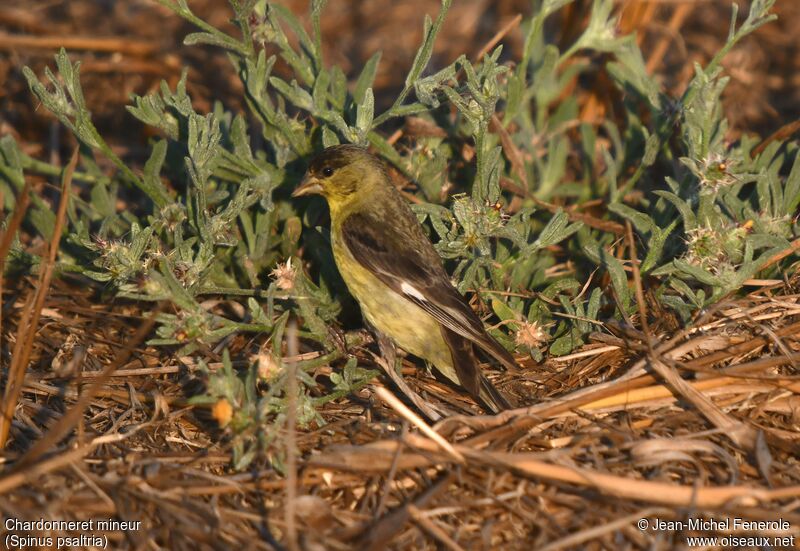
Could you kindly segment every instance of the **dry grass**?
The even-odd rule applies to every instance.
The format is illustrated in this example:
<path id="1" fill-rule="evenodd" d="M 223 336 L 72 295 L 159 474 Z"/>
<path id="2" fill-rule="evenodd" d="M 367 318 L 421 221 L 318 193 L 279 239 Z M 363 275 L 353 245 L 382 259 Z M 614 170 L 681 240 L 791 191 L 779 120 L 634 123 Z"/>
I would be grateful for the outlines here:
<path id="1" fill-rule="evenodd" d="M 411 388 L 451 416 L 430 427 L 387 397 L 379 382 L 356 395 L 323 406 L 325 425 L 291 433 L 286 446 L 298 449 L 297 460 L 283 475 L 264 456 L 247 473 L 232 472 L 229 434 L 219 429 L 208 411 L 186 403 L 203 388 L 192 361 L 146 345 L 154 310 L 170 306 L 108 300 L 102 288 L 69 277 L 3 282 L 0 348 L 6 409 L 14 414 L 0 459 L 0 508 L 3 518 L 142 521 L 139 529 L 107 532 L 108 548 L 149 549 L 562 549 L 684 548 L 687 532 L 638 530 L 639 518 L 675 520 L 693 516 L 789 521 L 789 532 L 762 534 L 800 536 L 800 276 L 788 272 L 781 281 L 751 281 L 745 296 L 724 301 L 683 327 L 651 305 L 634 269 L 631 275 L 643 309 L 630 324 L 599 328 L 591 343 L 568 357 L 550 358 L 540 365 L 523 358 L 521 375 L 504 375 L 495 382 L 525 406 L 496 416 L 480 416 L 465 398 L 406 363 L 404 374 Z M 55 159 L 71 150 L 72 141 L 37 113 L 18 73 L 20 65 L 48 62 L 52 40 L 76 33 L 83 42 L 85 87 L 97 95 L 89 100 L 107 134 L 118 137 L 128 158 L 139 156 L 135 137 L 118 117 L 130 91 L 145 92 L 160 78 L 175 78 L 182 63 L 193 65 L 190 79 L 199 109 L 219 97 L 235 108 L 240 94 L 218 54 L 204 60 L 175 48 L 186 29 L 147 2 L 119 3 L 105 11 L 100 2 L 42 3 L 29 11 L 24 1 L 0 8 L 0 81 L 0 125 L 23 140 L 27 152 Z M 777 8 L 786 18 L 736 49 L 727 101 L 747 108 L 733 110 L 734 136 L 748 128 L 767 135 L 798 118 L 796 26 L 800 9 L 785 0 Z M 651 68 L 663 76 L 667 89 L 681 90 L 695 60 L 714 52 L 726 33 L 725 3 L 628 2 L 622 24 L 642 29 Z M 387 51 L 377 87 L 389 92 L 409 62 L 425 1 L 396 4 L 391 16 L 378 18 L 333 0 L 325 31 L 338 62 L 357 66 L 377 48 Z M 446 60 L 461 52 L 476 53 L 526 5 L 523 1 L 455 3 L 453 32 L 441 39 L 439 54 Z M 583 119 L 601 119 L 609 113 L 602 82 L 581 100 Z M 267 336 L 239 337 L 228 343 L 237 362 L 256 354 Z M 216 23 L 225 20 L 218 1 L 202 0 L 195 9 Z M 104 41 L 113 30 L 138 39 L 122 46 Z M 23 235 L 26 245 L 40 253 L 58 248 Z M 24 34 L 41 42 L 14 45 L 7 34 Z M 367 9 L 386 14 L 391 2 L 375 1 Z M 96 36 L 97 21 L 109 21 L 109 34 Z M 32 194 L 47 189 L 44 180 L 33 180 Z M 95 531 L 52 532 L 51 536 L 104 533 Z M 206 361 L 218 368 L 220 357 L 208 350 Z M 44 537 L 40 530 L 16 531 L 16 535 Z M 367 350 L 356 350 L 362 363 L 373 357 Z M 510 47 L 517 45 L 517 30 L 510 29 Z M 11 217 L 4 238 L 19 226 Z M 0 239 L 0 259 L 7 253 L 6 239 Z M 392 24 L 415 32 L 395 33 Z"/>
<path id="2" fill-rule="evenodd" d="M 800 470 L 797 457 L 800 416 L 800 383 L 795 370 L 800 358 L 800 297 L 795 280 L 763 287 L 741 299 L 724 303 L 678 332 L 654 330 L 650 337 L 631 329 L 617 339 L 605 334 L 573 356 L 526 366 L 524 378 L 538 383 L 533 394 L 522 398 L 532 405 L 495 416 L 475 416 L 460 396 L 412 368 L 406 374 L 413 388 L 440 408 L 457 413 L 433 426 L 438 438 L 428 435 L 422 420 L 407 417 L 402 406 L 386 401 L 379 386 L 322 408 L 327 424 L 297 433 L 297 476 L 285 478 L 263 458 L 247 473 L 231 472 L 229 449 L 206 412 L 184 405 L 195 383 L 192 368 L 162 349 L 143 348 L 141 327 L 149 314 L 133 304 L 102 305 L 94 291 L 56 280 L 42 308 L 41 322 L 11 429 L 11 442 L 2 457 L 11 466 L 0 477 L 0 507 L 5 517 L 87 520 L 112 517 L 143 522 L 139 531 L 108 534 L 113 547 L 188 549 L 203 544 L 270 549 L 272 539 L 285 539 L 287 497 L 292 495 L 301 548 L 337 549 L 530 548 L 575 546 L 614 547 L 682 546 L 679 536 L 639 531 L 634 524 L 639 517 L 677 519 L 692 515 L 790 521 L 793 536 L 800 525 Z M 25 338 L 17 324 L 32 286 L 23 284 L 9 291 L 6 335 Z M 657 362 L 679 376 L 685 388 L 670 388 L 653 367 Z M 236 355 L 256 352 L 260 342 L 243 343 Z M 692 403 L 691 390 L 703 396 L 703 406 Z"/>

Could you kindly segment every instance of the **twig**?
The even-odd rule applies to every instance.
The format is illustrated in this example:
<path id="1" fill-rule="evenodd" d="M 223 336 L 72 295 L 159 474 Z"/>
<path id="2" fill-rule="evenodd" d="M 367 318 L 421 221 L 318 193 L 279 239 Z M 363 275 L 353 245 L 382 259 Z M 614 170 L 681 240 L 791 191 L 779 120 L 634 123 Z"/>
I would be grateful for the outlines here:
<path id="1" fill-rule="evenodd" d="M 61 196 L 54 226 L 48 250 L 48 255 L 40 269 L 40 275 L 35 293 L 35 297 L 26 313 L 20 321 L 18 328 L 18 346 L 15 346 L 15 353 L 8 371 L 8 377 L 3 400 L 2 412 L 0 416 L 0 448 L 4 448 L 9 434 L 14 411 L 23 383 L 25 370 L 31 354 L 41 312 L 49 290 L 66 214 L 67 206 L 69 201 L 72 176 L 79 158 L 79 148 L 76 147 L 62 177 Z"/>
<path id="2" fill-rule="evenodd" d="M 448 442 L 428 425 L 417 414 L 412 411 L 396 397 L 384 387 L 380 386 L 375 386 L 374 391 L 381 399 L 408 421 L 417 427 L 455 460 L 460 463 L 465 463 L 464 457 L 454 449 L 452 445 Z"/>
<path id="3" fill-rule="evenodd" d="M 0 265 L 4 264 L 14 237 L 23 219 L 29 203 L 30 181 L 28 181 L 21 192 L 16 199 L 16 203 L 14 212 L 7 226 L 3 232 L 0 241 Z"/>
<path id="4" fill-rule="evenodd" d="M 128 38 L 109 38 L 62 36 L 44 36 L 14 35 L 0 32 L 0 50 L 31 49 L 37 49 L 56 50 L 62 48 L 69 50 L 83 50 L 113 53 L 118 52 L 135 56 L 146 56 L 154 54 L 159 50 L 158 45 L 152 42 L 135 41 Z"/>
<path id="5" fill-rule="evenodd" d="M 29 203 L 30 181 L 25 183 L 22 191 L 16 199 L 14 211 L 0 239 L 0 349 L 2 349 L 3 335 L 2 329 L 3 325 L 2 309 L 3 303 L 2 297 L 3 295 L 5 266 L 6 259 L 15 235 L 23 219 Z"/>
<path id="6" fill-rule="evenodd" d="M 776 141 L 780 141 L 785 140 L 800 129 L 800 119 L 799 119 L 784 125 L 757 145 L 751 152 L 751 158 L 754 158 L 762 153 L 771 142 Z"/>
<path id="7" fill-rule="evenodd" d="M 522 14 L 518 14 L 502 28 L 496 32 L 494 36 L 484 45 L 475 57 L 474 60 L 479 61 L 491 50 L 510 32 L 519 25 L 522 20 Z"/>
<path id="8" fill-rule="evenodd" d="M 660 384 L 634 389 L 626 390 L 618 394 L 587 403 L 580 407 L 579 411 L 607 411 L 614 408 L 623 407 L 629 409 L 639 406 L 643 406 L 650 402 L 670 397 L 674 398 L 674 394 L 666 387 Z M 757 377 L 748 378 L 740 377 L 721 376 L 685 383 L 698 392 L 722 388 L 736 384 L 740 389 L 742 385 L 750 385 L 750 390 L 754 391 L 758 389 L 756 384 L 763 383 L 772 388 L 784 388 L 800 395 L 800 384 L 786 378 L 777 380 L 773 379 L 762 380 Z"/>
<path id="9" fill-rule="evenodd" d="M 777 253 L 768 259 L 760 266 L 758 271 L 762 271 L 772 265 L 797 252 L 800 251 L 800 238 L 793 240 L 788 247 L 778 253 Z"/>
<path id="10" fill-rule="evenodd" d="M 653 347 L 653 343 L 648 320 L 644 294 L 639 267 L 639 262 L 631 222 L 626 219 L 626 237 L 628 241 L 631 264 L 635 288 L 635 291 L 642 329 L 645 336 L 646 343 L 650 354 L 654 354 Z"/>
<path id="11" fill-rule="evenodd" d="M 400 456 L 401 456 L 403 448 L 402 446 L 398 446 L 392 462 L 392 464 L 383 486 L 383 490 L 374 516 L 377 518 L 383 515 L 385 510 L 386 502 L 396 475 Z M 400 435 L 399 440 L 403 441 L 408 432 L 408 424 L 404 422 Z"/>
<path id="12" fill-rule="evenodd" d="M 510 135 L 496 114 L 493 114 L 490 121 L 489 130 L 495 133 L 499 136 L 503 150 L 510 161 L 514 172 L 520 180 L 526 192 L 529 192 L 529 185 L 523 157 L 522 153 L 514 143 Z"/>
<path id="13" fill-rule="evenodd" d="M 493 48 L 512 30 L 521 23 L 522 17 L 520 13 L 504 26 L 504 27 L 497 31 L 493 37 L 485 44 L 473 59 L 474 63 L 480 62 L 481 59 Z M 463 77 L 464 71 L 463 66 L 453 79 L 457 82 Z"/>
<path id="14" fill-rule="evenodd" d="M 453 472 L 447 472 L 440 475 L 439 479 L 417 496 L 412 503 L 400 506 L 393 510 L 376 522 L 371 523 L 362 530 L 362 537 L 355 548 L 361 551 L 376 551 L 386 549 L 388 544 L 402 529 L 410 517 L 409 505 L 419 508 L 424 507 L 442 492 L 448 488 L 454 477 Z M 399 447 L 403 444 L 395 442 Z"/>
<path id="15" fill-rule="evenodd" d="M 555 362 L 567 362 L 585 357 L 595 356 L 604 353 L 617 350 L 621 350 L 619 346 L 609 345 L 582 351 L 567 355 L 550 358 L 550 361 Z"/>
<path id="16" fill-rule="evenodd" d="M 555 551 L 567 548 L 578 548 L 584 543 L 632 524 L 638 520 L 662 513 L 663 511 L 657 508 L 646 508 L 613 521 L 579 531 L 552 542 L 540 548 L 539 551 Z"/>
<path id="17" fill-rule="evenodd" d="M 424 516 L 422 511 L 412 504 L 408 504 L 407 508 L 411 517 L 419 526 L 423 530 L 440 543 L 446 548 L 452 551 L 463 551 L 465 550 L 443 530 L 428 518 Z"/>
<path id="18" fill-rule="evenodd" d="M 646 70 L 648 74 L 652 74 L 663 58 L 670 44 L 670 35 L 662 37 L 662 38 L 653 50 L 651 55 L 646 64 Z M 676 34 L 681 28 L 690 11 L 694 6 L 687 4 L 681 4 L 676 7 L 669 21 L 667 27 L 671 34 Z"/>
<path id="19" fill-rule="evenodd" d="M 287 473 L 285 518 L 287 546 L 292 551 L 300 551 L 298 539 L 296 520 L 297 476 L 297 449 L 296 444 L 297 402 L 298 387 L 297 380 L 297 365 L 295 360 L 288 361 L 287 384 L 286 391 L 287 395 L 286 432 L 285 438 L 286 452 L 286 469 Z M 297 321 L 292 317 L 287 326 L 287 341 L 288 353 L 291 358 L 295 358 L 298 354 Z"/>
<path id="20" fill-rule="evenodd" d="M 165 366 L 163 367 L 140 368 L 130 369 L 121 369 L 112 374 L 111 377 L 127 377 L 161 375 L 179 373 L 182 367 L 178 366 Z M 94 378 L 98 377 L 102 374 L 97 371 L 79 371 L 77 374 L 84 378 Z M 40 378 L 44 380 L 58 378 L 58 375 L 52 374 L 48 374 Z"/>

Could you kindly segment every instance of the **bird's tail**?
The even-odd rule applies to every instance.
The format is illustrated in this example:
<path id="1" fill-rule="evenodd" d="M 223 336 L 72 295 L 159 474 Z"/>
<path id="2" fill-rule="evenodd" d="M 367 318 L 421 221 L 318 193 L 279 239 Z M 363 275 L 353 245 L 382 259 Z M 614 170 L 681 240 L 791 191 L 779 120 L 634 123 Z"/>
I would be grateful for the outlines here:
<path id="1" fill-rule="evenodd" d="M 441 326 L 442 335 L 451 353 L 453 374 L 443 373 L 466 390 L 488 411 L 496 413 L 512 407 L 507 400 L 482 373 L 473 342 Z M 446 366 L 438 366 L 440 370 Z"/>
<path id="2" fill-rule="evenodd" d="M 481 375 L 480 380 L 479 398 L 483 406 L 495 414 L 513 407 L 508 401 L 485 376 Z"/>

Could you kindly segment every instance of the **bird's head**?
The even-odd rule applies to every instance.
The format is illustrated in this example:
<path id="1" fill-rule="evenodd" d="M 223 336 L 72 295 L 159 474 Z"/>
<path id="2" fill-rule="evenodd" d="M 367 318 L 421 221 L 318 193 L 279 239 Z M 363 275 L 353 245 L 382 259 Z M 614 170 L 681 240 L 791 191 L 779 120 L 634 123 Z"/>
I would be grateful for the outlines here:
<path id="1" fill-rule="evenodd" d="M 292 194 L 293 197 L 315 194 L 324 196 L 333 210 L 352 203 L 369 194 L 372 189 L 383 184 L 386 180 L 385 168 L 380 160 L 363 148 L 355 145 L 338 145 L 327 148 L 312 160 L 300 185 Z"/>

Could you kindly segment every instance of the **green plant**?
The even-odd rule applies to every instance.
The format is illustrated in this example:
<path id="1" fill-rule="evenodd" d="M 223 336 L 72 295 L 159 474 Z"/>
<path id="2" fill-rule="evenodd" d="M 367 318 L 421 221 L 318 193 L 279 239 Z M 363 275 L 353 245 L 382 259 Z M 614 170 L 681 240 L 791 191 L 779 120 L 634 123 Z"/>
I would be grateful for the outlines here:
<path id="1" fill-rule="evenodd" d="M 297 203 L 288 198 L 309 158 L 323 147 L 343 142 L 369 145 L 402 175 L 416 184 L 416 213 L 428 226 L 460 289 L 488 301 L 499 323 L 492 332 L 507 346 L 540 359 L 548 341 L 550 354 L 567 354 L 605 319 L 636 308 L 621 252 L 625 244 L 609 225 L 586 225 L 569 208 L 597 198 L 607 203 L 606 219 L 629 221 L 646 247 L 639 247 L 642 273 L 661 282 L 657 297 L 684 318 L 738 289 L 800 233 L 794 216 L 800 201 L 800 164 L 797 145 L 774 143 L 753 157 L 754 139 L 727 145 L 720 96 L 726 82 L 719 61 L 742 37 L 769 21 L 773 0 L 755 0 L 744 23 L 737 28 L 735 8 L 726 45 L 706 68 L 699 67 L 682 98 L 667 98 L 648 74 L 633 36 L 618 36 L 610 0 L 594 0 L 583 34 L 563 52 L 546 38 L 545 20 L 571 0 L 541 0 L 523 25 L 525 44 L 514 68 L 501 62 L 501 47 L 474 62 L 463 56 L 434 72 L 429 69 L 434 44 L 451 2 L 443 0 L 436 20 L 425 18 L 423 40 L 401 90 L 386 112 L 376 113 L 372 86 L 381 54 L 376 52 L 350 86 L 341 68 L 325 65 L 320 30 L 324 1 L 311 2 L 311 34 L 286 8 L 262 1 L 230 1 L 239 36 L 226 35 L 195 16 L 185 0 L 160 1 L 201 30 L 186 37 L 186 44 L 212 44 L 227 51 L 246 92 L 247 117 L 226 112 L 218 103 L 210 114 L 196 113 L 186 92 L 186 72 L 174 91 L 163 83 L 159 94 L 133 98 L 130 114 L 161 131 L 141 172 L 115 155 L 94 126 L 81 89 L 79 68 L 63 50 L 55 57 L 59 77 L 46 70 L 47 86 L 26 69 L 31 88 L 45 107 L 76 135 L 82 146 L 82 169 L 75 174 L 66 245 L 59 256 L 59 268 L 103 282 L 119 296 L 146 301 L 171 300 L 175 313 L 161 314 L 154 344 L 178 346 L 180 354 L 195 354 L 237 332 L 266 333 L 272 346 L 244 371 L 234 370 L 227 355 L 221 371 L 207 371 L 208 393 L 195 401 L 213 403 L 223 398 L 237 410 L 230 427 L 238 434 L 236 463 L 241 468 L 274 437 L 268 421 L 281 415 L 288 403 L 281 345 L 289 316 L 300 319 L 300 337 L 317 343 L 321 355 L 298 365 L 300 422 L 322 421 L 313 406 L 360 388 L 375 374 L 360 367 L 345 349 L 359 344 L 358 333 L 346 335 L 344 347 L 336 329 L 345 294 L 326 247 L 327 232 L 316 227 L 320 203 Z M 577 98 L 562 91 L 581 74 L 605 70 L 624 94 L 624 115 L 597 125 L 576 122 Z M 23 173 L 57 174 L 60 169 L 24 155 L 9 136 L 0 141 L 0 184 L 8 201 L 23 185 Z M 419 138 L 402 153 L 386 141 L 384 128 L 411 115 L 439 127 L 441 136 Z M 248 300 L 245 317 L 235 320 L 203 305 L 208 294 Z M 53 214 L 44 200 L 36 197 L 26 223 L 46 237 L 53 232 Z M 16 243 L 8 270 L 35 270 L 39 260 Z M 267 146 L 254 152 L 250 120 L 256 120 Z M 332 362 L 338 367 L 322 387 L 313 370 Z M 115 206 L 122 190 L 141 199 L 120 212 Z M 95 156 L 107 157 L 118 170 L 109 175 L 99 169 Z M 613 294 L 590 276 L 599 268 L 608 275 Z M 278 57 L 292 70 L 290 80 L 274 74 Z M 768 265 L 765 275 L 776 274 L 793 259 Z M 269 272 L 274 278 L 264 291 L 256 289 Z M 564 208 L 537 209 L 541 204 Z M 602 61 L 589 61 L 599 51 Z"/>

